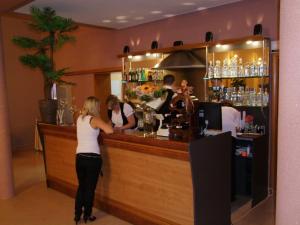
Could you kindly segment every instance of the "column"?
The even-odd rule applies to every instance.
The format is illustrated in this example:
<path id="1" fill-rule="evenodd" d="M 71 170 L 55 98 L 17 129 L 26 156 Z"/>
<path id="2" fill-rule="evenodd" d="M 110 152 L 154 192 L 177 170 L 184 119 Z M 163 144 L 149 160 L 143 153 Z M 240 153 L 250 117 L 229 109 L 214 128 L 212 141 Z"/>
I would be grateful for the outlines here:
<path id="1" fill-rule="evenodd" d="M 279 85 L 278 137 L 278 154 L 277 177 L 277 194 L 276 217 L 276 225 L 293 225 L 300 224 L 300 9 L 300 0 L 281 0 L 280 21 L 280 62 Z"/>
<path id="2" fill-rule="evenodd" d="M 0 18 L 0 199 L 6 199 L 12 197 L 14 194 L 14 184 L 13 180 L 12 161 L 12 157 L 10 139 L 10 131 L 9 127 L 7 99 L 6 92 L 4 72 L 4 68 L 3 45 L 2 41 L 1 22 L 1 16 Z"/>

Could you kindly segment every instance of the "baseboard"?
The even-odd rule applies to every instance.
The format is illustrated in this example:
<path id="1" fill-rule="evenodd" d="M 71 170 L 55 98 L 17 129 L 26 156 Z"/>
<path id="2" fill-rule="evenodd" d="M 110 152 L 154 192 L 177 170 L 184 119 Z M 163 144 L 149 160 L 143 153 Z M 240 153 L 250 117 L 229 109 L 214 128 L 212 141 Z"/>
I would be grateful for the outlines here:
<path id="1" fill-rule="evenodd" d="M 174 222 L 146 212 L 140 210 L 136 208 L 130 206 L 111 199 L 101 197 L 100 195 L 96 194 L 94 203 L 95 207 L 101 210 L 117 217 L 133 224 L 138 225 L 181 225 Z M 48 176 L 47 179 L 47 186 L 74 198 L 76 193 L 77 187 L 74 185 L 65 182 L 57 178 L 52 177 Z"/>

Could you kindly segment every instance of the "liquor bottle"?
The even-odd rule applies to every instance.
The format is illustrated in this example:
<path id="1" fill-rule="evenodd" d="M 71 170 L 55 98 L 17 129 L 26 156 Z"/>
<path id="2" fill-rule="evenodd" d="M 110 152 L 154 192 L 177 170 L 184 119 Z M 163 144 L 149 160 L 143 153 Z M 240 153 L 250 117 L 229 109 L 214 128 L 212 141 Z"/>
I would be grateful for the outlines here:
<path id="1" fill-rule="evenodd" d="M 129 70 L 127 79 L 130 83 L 132 80 L 132 70 L 130 68 Z"/>
<path id="2" fill-rule="evenodd" d="M 262 88 L 259 88 L 259 92 L 257 93 L 256 100 L 256 105 L 258 106 L 262 106 L 263 102 L 263 97 Z"/>
<path id="3" fill-rule="evenodd" d="M 245 77 L 249 77 L 250 75 L 250 68 L 249 63 L 247 63 L 244 68 L 244 75 Z"/>
<path id="4" fill-rule="evenodd" d="M 123 82 L 127 81 L 127 75 L 125 71 L 122 73 L 122 81 L 125 81 Z"/>
<path id="5" fill-rule="evenodd" d="M 145 68 L 141 68 L 140 72 L 141 76 L 141 81 L 146 81 L 145 70 Z"/>
<path id="6" fill-rule="evenodd" d="M 141 82 L 142 80 L 142 68 L 139 68 L 137 71 L 138 77 L 138 81 Z"/>
<path id="7" fill-rule="evenodd" d="M 233 105 L 236 105 L 237 97 L 236 87 L 233 87 L 231 95 L 231 101 Z"/>
<path id="8" fill-rule="evenodd" d="M 208 78 L 211 78 L 209 79 L 214 78 L 214 69 L 212 61 L 209 61 L 208 74 Z"/>
<path id="9" fill-rule="evenodd" d="M 267 90 L 267 88 L 265 88 L 265 90 L 263 94 L 263 106 L 268 106 L 269 100 L 269 94 Z"/>
<path id="10" fill-rule="evenodd" d="M 250 75 L 251 77 L 256 76 L 256 64 L 254 59 L 252 63 L 250 66 Z"/>
<path id="11" fill-rule="evenodd" d="M 244 93 L 243 101 L 243 105 L 245 106 L 249 106 L 250 104 L 250 100 L 249 97 L 250 99 L 249 93 L 250 95 L 249 90 L 249 89 L 247 86 Z"/>
<path id="12" fill-rule="evenodd" d="M 231 60 L 231 63 L 229 67 L 230 73 L 230 77 L 237 77 L 238 67 L 237 57 L 239 56 L 235 55 L 234 55 Z"/>
<path id="13" fill-rule="evenodd" d="M 214 78 L 221 78 L 221 61 L 220 60 L 216 60 L 216 64 L 214 68 Z"/>
<path id="14" fill-rule="evenodd" d="M 238 73 L 238 77 L 244 77 L 244 68 L 242 58 L 239 58 Z"/>
<path id="15" fill-rule="evenodd" d="M 230 101 L 231 99 L 231 88 L 227 87 L 229 88 L 226 88 L 225 95 L 225 99 L 226 101 Z"/>
<path id="16" fill-rule="evenodd" d="M 234 105 L 238 106 L 241 106 L 243 103 L 244 87 L 240 86 L 238 90 L 236 100 L 236 104 Z"/>
<path id="17" fill-rule="evenodd" d="M 250 106 L 256 106 L 256 89 L 254 88 L 253 87 L 250 91 Z"/>
<path id="18" fill-rule="evenodd" d="M 267 66 L 266 62 L 260 61 L 259 72 L 259 76 L 267 76 L 268 75 L 267 72 Z"/>
<path id="19" fill-rule="evenodd" d="M 222 73 L 221 77 L 226 77 L 224 78 L 229 77 L 229 73 L 228 62 L 226 58 L 223 60 Z"/>

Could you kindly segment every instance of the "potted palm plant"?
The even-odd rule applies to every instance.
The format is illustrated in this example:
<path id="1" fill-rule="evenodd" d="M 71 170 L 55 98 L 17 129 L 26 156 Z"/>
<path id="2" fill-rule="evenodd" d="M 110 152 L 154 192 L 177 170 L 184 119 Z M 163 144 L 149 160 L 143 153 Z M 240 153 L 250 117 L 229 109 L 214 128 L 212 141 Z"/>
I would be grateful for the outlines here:
<path id="1" fill-rule="evenodd" d="M 22 55 L 19 59 L 21 63 L 33 69 L 39 69 L 42 73 L 44 80 L 44 99 L 39 101 L 39 104 L 42 121 L 48 123 L 56 123 L 57 100 L 52 99 L 51 92 L 53 84 L 64 82 L 60 79 L 65 73 L 67 68 L 56 69 L 54 58 L 55 51 L 61 48 L 67 42 L 75 41 L 75 37 L 69 34 L 78 28 L 78 27 L 72 19 L 60 17 L 56 13 L 52 8 L 48 7 L 41 9 L 32 6 L 30 13 L 32 18 L 29 24 L 30 28 L 40 33 L 42 38 L 38 39 L 34 39 L 29 37 L 18 36 L 14 36 L 12 40 L 15 44 L 25 49 L 29 50 L 29 53 Z"/>

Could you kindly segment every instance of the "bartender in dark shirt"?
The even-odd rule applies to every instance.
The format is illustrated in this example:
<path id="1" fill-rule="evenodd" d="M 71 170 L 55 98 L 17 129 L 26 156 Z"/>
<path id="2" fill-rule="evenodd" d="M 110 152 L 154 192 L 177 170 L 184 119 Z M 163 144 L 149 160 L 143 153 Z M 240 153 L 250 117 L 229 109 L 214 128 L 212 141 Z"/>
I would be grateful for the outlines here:
<path id="1" fill-rule="evenodd" d="M 173 75 L 169 74 L 167 75 L 165 75 L 163 79 L 163 88 L 166 89 L 167 93 L 167 96 L 164 102 L 160 108 L 157 113 L 160 114 L 162 114 L 165 118 L 164 123 L 168 123 L 170 119 L 169 118 L 171 117 L 168 117 L 166 118 L 165 114 L 169 114 L 170 113 L 170 109 L 169 107 L 171 103 L 173 97 L 175 93 L 173 90 L 174 88 L 175 77 Z"/>

